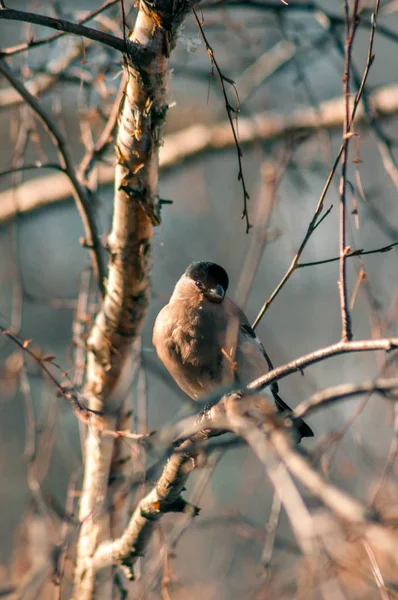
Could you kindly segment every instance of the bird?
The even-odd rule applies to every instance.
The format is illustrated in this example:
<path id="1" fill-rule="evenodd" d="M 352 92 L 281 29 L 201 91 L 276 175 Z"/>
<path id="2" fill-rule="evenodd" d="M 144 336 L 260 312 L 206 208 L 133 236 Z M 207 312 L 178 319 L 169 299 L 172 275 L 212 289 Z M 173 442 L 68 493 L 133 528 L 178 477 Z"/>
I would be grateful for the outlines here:
<path id="1" fill-rule="evenodd" d="M 252 381 L 272 369 L 273 365 L 261 342 L 251 326 L 245 314 L 226 293 L 229 285 L 229 278 L 225 269 L 216 263 L 200 261 L 191 263 L 177 282 L 169 302 L 159 313 L 155 321 L 153 333 L 153 342 L 158 356 L 181 389 L 193 400 L 201 400 L 213 392 L 234 389 L 242 389 Z M 271 388 L 277 410 L 292 415 L 296 431 L 303 437 L 313 437 L 313 430 L 300 418 L 295 418 L 290 408 L 279 395 L 278 383 L 274 383 Z"/>

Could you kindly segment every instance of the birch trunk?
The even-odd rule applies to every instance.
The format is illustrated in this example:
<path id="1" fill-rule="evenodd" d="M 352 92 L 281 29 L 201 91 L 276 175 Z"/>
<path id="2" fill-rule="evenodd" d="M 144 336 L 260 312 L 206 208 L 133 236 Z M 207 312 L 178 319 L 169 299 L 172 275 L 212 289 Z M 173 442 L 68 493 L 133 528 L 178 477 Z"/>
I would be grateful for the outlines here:
<path id="1" fill-rule="evenodd" d="M 103 435 L 103 429 L 114 429 L 120 416 L 116 390 L 124 362 L 134 344 L 139 340 L 150 297 L 151 244 L 153 226 L 159 224 L 158 169 L 158 156 L 162 127 L 166 116 L 170 53 L 174 46 L 178 28 L 192 4 L 192 0 L 158 0 L 151 3 L 141 0 L 135 27 L 129 39 L 140 44 L 146 52 L 145 65 L 134 63 L 126 55 L 124 67 L 128 73 L 124 100 L 121 109 L 116 148 L 117 163 L 115 177 L 114 213 L 112 228 L 108 241 L 109 267 L 105 298 L 88 340 L 88 361 L 85 393 L 91 408 L 103 413 L 103 417 L 93 417 L 88 428 L 85 448 L 83 488 L 80 505 L 81 530 L 77 548 L 74 599 L 79 600 L 108 599 L 113 597 L 112 568 L 108 566 L 98 571 L 91 568 L 92 558 L 98 545 L 111 538 L 110 525 L 112 516 L 112 530 L 121 529 L 111 512 L 112 501 L 108 485 L 111 473 L 114 438 Z M 123 514 L 119 505 L 118 514 Z M 124 404 L 123 411 L 129 411 Z"/>

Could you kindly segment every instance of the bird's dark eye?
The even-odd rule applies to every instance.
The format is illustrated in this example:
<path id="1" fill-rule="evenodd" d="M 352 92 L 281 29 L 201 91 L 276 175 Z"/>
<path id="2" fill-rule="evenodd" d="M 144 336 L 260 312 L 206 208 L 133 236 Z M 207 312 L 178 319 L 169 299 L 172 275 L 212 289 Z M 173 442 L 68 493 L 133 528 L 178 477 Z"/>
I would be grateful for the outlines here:
<path id="1" fill-rule="evenodd" d="M 201 290 L 203 289 L 203 285 L 201 281 L 200 280 L 196 280 L 198 281 L 195 281 L 195 285 Z"/>

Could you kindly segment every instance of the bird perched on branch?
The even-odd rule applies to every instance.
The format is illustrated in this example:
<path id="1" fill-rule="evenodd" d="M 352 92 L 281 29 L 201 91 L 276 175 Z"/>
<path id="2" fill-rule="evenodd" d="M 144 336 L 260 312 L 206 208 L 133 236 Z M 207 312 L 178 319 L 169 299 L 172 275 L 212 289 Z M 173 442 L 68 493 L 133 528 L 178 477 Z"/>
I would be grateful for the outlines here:
<path id="1" fill-rule="evenodd" d="M 168 304 L 160 312 L 154 324 L 153 340 L 158 356 L 182 390 L 194 400 L 200 400 L 212 392 L 242 388 L 258 377 L 269 371 L 273 366 L 262 344 L 251 327 L 245 314 L 226 294 L 229 283 L 228 275 L 222 267 L 212 262 L 195 262 L 190 265 L 178 281 Z M 292 411 L 279 396 L 277 384 L 273 384 L 271 388 L 278 411 L 291 413 Z M 313 433 L 310 427 L 298 417 L 295 421 L 296 428 L 302 437 L 312 437 Z"/>

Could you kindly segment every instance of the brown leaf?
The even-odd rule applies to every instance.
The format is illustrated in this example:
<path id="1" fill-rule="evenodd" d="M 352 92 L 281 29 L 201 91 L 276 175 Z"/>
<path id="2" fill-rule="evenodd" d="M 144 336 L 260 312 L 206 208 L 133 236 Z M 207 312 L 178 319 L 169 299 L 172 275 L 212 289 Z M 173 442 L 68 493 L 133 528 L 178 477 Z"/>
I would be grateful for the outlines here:
<path id="1" fill-rule="evenodd" d="M 56 357 L 52 355 L 49 355 L 44 357 L 40 360 L 46 361 L 44 362 L 52 362 Z"/>

